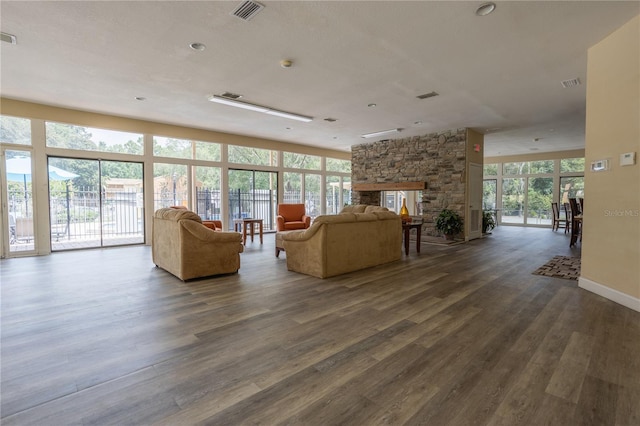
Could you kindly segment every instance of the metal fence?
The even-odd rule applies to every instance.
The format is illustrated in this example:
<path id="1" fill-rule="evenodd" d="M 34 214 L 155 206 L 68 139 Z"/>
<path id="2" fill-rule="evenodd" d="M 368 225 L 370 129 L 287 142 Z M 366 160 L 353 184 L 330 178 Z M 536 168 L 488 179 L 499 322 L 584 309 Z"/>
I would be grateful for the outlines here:
<path id="1" fill-rule="evenodd" d="M 123 239 L 127 245 L 133 242 L 144 242 L 144 223 L 143 194 L 141 190 L 134 188 L 117 190 L 94 187 L 81 187 L 50 192 L 50 206 L 51 236 L 54 243 L 68 241 L 92 241 L 86 247 L 118 244 L 117 239 Z M 229 192 L 227 225 L 233 230 L 234 219 L 247 218 L 258 218 L 263 219 L 264 230 L 275 230 L 277 199 L 277 192 L 273 190 L 263 190 L 245 191 L 234 189 Z M 31 243 L 34 237 L 33 215 L 30 190 L 21 190 L 8 192 L 9 208 L 10 244 Z M 205 189 L 196 190 L 195 208 L 198 215 L 204 220 L 221 220 L 221 190 Z M 323 201 L 328 207 L 328 214 L 337 213 L 340 209 L 333 196 L 323 197 L 318 193 L 307 192 L 304 196 L 305 212 L 313 218 L 321 214 Z M 154 194 L 154 205 L 155 209 L 182 203 L 187 198 L 185 194 L 175 194 L 162 191 Z M 298 203 L 301 198 L 301 191 L 286 191 L 284 195 L 283 203 Z"/>

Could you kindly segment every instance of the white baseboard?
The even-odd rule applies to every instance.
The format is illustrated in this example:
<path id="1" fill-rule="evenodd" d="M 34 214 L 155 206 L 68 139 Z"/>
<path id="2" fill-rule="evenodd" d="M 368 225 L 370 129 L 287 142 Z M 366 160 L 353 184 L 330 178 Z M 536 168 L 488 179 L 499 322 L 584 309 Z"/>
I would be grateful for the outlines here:
<path id="1" fill-rule="evenodd" d="M 631 296 L 588 279 L 580 277 L 578 281 L 578 285 L 579 287 L 592 292 L 615 302 L 633 310 L 640 312 L 640 299 Z"/>

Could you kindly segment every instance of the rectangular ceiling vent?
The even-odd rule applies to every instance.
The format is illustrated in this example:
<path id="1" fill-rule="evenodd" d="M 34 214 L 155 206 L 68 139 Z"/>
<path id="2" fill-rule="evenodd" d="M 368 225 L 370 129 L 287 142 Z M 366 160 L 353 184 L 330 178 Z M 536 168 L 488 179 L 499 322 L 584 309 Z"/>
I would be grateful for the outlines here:
<path id="1" fill-rule="evenodd" d="M 561 83 L 563 87 L 564 88 L 568 88 L 577 86 L 581 84 L 579 77 L 574 79 L 571 79 L 562 81 Z"/>
<path id="2" fill-rule="evenodd" d="M 417 96 L 418 99 L 425 99 L 433 97 L 438 96 L 438 93 L 432 91 L 432 92 Z"/>
<path id="3" fill-rule="evenodd" d="M 250 0 L 247 0 L 238 6 L 231 14 L 232 15 L 237 17 L 243 20 L 248 21 L 260 12 L 265 6 L 261 4 Z"/>
<path id="4" fill-rule="evenodd" d="M 236 94 L 229 92 L 225 92 L 220 95 L 223 97 L 231 99 L 237 99 L 242 98 L 242 95 Z"/>

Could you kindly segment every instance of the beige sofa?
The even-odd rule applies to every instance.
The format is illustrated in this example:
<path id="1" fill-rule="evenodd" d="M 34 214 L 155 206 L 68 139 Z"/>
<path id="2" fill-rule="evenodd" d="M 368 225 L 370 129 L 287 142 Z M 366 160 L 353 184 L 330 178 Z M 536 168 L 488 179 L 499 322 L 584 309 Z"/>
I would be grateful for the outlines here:
<path id="1" fill-rule="evenodd" d="M 200 217 L 192 211 L 165 208 L 157 210 L 154 214 L 153 223 L 152 257 L 154 264 L 181 279 L 185 280 L 220 274 L 233 273 L 237 272 L 240 267 L 240 255 L 243 251 L 242 234 L 235 232 L 225 232 L 215 231 L 203 225 Z"/>
<path id="2" fill-rule="evenodd" d="M 347 212 L 336 215 L 317 216 L 309 229 L 298 231 L 291 231 L 282 235 L 283 245 L 287 255 L 287 269 L 321 278 L 325 278 L 398 260 L 401 256 L 402 244 L 402 226 L 400 216 L 383 208 L 373 208 L 367 213 L 353 213 Z"/>

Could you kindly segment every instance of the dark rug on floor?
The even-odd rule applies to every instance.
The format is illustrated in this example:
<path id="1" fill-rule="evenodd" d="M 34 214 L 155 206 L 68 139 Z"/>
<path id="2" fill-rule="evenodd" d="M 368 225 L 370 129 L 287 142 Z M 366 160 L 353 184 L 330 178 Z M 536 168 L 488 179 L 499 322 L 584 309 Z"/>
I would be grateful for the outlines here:
<path id="1" fill-rule="evenodd" d="M 533 274 L 565 279 L 577 280 L 580 276 L 581 258 L 561 256 L 554 256 L 551 260 L 533 272 Z"/>

